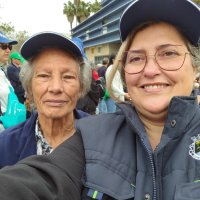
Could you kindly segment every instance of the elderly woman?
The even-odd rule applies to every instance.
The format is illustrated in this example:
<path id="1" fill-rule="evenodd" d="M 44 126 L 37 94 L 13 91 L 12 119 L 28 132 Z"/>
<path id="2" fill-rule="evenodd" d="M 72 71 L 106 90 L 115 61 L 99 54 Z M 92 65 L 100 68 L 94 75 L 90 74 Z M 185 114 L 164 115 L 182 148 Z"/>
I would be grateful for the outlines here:
<path id="1" fill-rule="evenodd" d="M 80 49 L 74 42 L 59 34 L 51 32 L 42 32 L 33 36 L 24 43 L 21 49 L 21 54 L 28 62 L 22 67 L 21 76 L 21 80 L 24 87 L 31 102 L 33 102 L 36 110 L 27 121 L 19 125 L 4 131 L 0 136 L 0 150 L 1 154 L 0 159 L 0 167 L 14 164 L 18 161 L 28 156 L 36 154 L 39 155 L 47 155 L 53 151 L 57 146 L 74 134 L 75 130 L 75 120 L 88 115 L 75 109 L 77 100 L 87 92 L 90 86 L 90 68 L 83 58 Z"/>

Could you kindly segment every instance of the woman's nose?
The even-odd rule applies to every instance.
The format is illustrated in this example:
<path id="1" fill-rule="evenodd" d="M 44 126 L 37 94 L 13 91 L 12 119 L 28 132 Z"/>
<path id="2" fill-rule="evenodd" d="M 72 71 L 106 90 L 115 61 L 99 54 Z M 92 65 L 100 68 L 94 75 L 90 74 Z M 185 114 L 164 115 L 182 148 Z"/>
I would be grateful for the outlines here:
<path id="1" fill-rule="evenodd" d="M 144 68 L 143 73 L 147 76 L 154 76 L 161 73 L 161 70 L 157 62 L 156 61 L 155 55 L 148 55 L 146 59 L 145 67 Z"/>
<path id="2" fill-rule="evenodd" d="M 51 92 L 62 92 L 63 90 L 63 82 L 61 78 L 59 77 L 54 77 L 50 80 L 49 84 L 49 88 L 47 89 Z"/>

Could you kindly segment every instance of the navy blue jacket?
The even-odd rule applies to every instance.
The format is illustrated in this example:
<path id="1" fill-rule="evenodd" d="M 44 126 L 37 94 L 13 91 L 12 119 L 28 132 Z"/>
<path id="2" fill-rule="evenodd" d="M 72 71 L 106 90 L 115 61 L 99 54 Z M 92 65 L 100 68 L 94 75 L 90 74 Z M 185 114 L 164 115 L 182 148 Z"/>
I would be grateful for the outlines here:
<path id="1" fill-rule="evenodd" d="M 26 121 L 16 126 L 7 129 L 3 132 L 0 135 L 0 168 L 1 168 L 8 165 L 12 165 L 16 163 L 26 157 L 33 155 L 35 155 L 37 150 L 36 146 L 35 131 L 35 125 L 38 114 L 35 111 Z M 77 119 L 78 119 L 88 116 L 88 114 L 79 110 L 75 110 L 74 112 L 76 120 Z"/>
<path id="2" fill-rule="evenodd" d="M 8 67 L 7 70 L 7 76 L 10 82 L 13 87 L 15 92 L 21 103 L 23 103 L 22 100 L 23 99 L 24 101 L 25 97 L 24 99 L 25 92 L 22 86 L 20 79 L 19 80 L 20 67 L 15 66 L 12 62 Z"/>
<path id="3" fill-rule="evenodd" d="M 200 110 L 195 97 L 174 97 L 169 105 L 167 117 L 160 142 L 156 149 L 152 150 L 145 127 L 133 105 L 129 104 L 121 103 L 119 112 L 111 113 L 88 117 L 78 121 L 76 126 L 82 136 L 85 152 L 86 163 L 85 172 L 83 176 L 84 186 L 82 200 L 92 200 L 94 196 L 98 199 L 107 200 L 187 200 L 200 200 Z"/>

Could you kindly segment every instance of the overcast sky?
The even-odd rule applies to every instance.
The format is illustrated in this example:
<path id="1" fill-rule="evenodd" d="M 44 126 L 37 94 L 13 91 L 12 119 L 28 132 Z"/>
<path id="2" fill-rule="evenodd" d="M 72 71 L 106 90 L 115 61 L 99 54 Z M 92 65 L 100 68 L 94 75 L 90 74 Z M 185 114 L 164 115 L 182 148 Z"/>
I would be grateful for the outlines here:
<path id="1" fill-rule="evenodd" d="M 53 31 L 70 34 L 70 26 L 65 15 L 63 15 L 63 7 L 67 0 L 0 0 L 0 22 L 8 23 L 10 22 L 14 26 L 16 31 L 22 31 L 26 30 L 30 35 L 42 31 Z"/>

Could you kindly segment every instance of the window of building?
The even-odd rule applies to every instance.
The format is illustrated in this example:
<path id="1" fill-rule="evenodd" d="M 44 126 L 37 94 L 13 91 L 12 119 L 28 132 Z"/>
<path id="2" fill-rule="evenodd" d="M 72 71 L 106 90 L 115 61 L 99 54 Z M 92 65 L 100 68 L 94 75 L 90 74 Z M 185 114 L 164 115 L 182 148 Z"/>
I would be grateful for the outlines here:
<path id="1" fill-rule="evenodd" d="M 102 33 L 105 34 L 109 31 L 108 30 L 107 26 L 104 26 L 102 30 Z"/>
<path id="2" fill-rule="evenodd" d="M 101 47 L 97 47 L 97 52 L 100 53 L 101 53 Z"/>
<path id="3" fill-rule="evenodd" d="M 89 38 L 89 30 L 87 30 L 86 33 L 86 40 L 90 39 Z"/>

